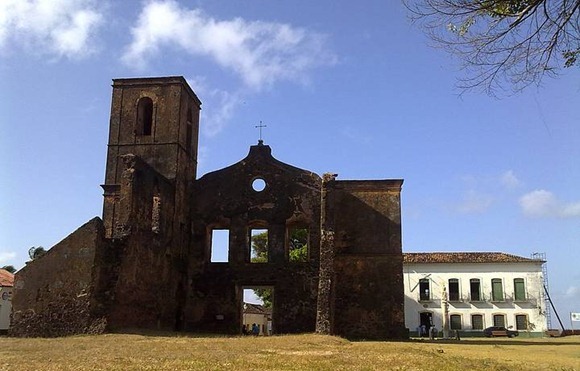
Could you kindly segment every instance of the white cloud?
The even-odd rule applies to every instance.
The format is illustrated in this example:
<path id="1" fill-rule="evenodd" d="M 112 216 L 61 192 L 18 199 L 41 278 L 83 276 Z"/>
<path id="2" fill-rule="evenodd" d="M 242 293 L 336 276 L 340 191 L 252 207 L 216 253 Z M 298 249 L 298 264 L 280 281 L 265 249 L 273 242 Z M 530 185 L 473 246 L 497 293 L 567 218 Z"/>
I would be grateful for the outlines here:
<path id="1" fill-rule="evenodd" d="M 15 47 L 22 47 L 29 51 L 42 54 L 53 54 L 59 57 L 76 58 L 86 56 L 94 51 L 91 40 L 102 20 L 103 16 L 97 5 L 99 2 L 92 0 L 0 0 L 0 53 L 9 45 Z"/>
<path id="2" fill-rule="evenodd" d="M 9 263 L 10 263 L 10 261 L 16 257 L 16 253 L 12 252 L 0 252 L 0 264 Z"/>
<path id="3" fill-rule="evenodd" d="M 221 132 L 227 123 L 232 117 L 236 108 L 242 103 L 241 94 L 237 92 L 229 92 L 222 90 L 209 88 L 203 77 L 187 78 L 187 81 L 196 93 L 203 97 L 204 106 L 201 115 L 203 116 L 201 128 L 203 134 L 209 137 L 211 137 Z"/>
<path id="4" fill-rule="evenodd" d="M 472 214 L 473 213 L 483 213 L 489 209 L 493 202 L 493 198 L 489 195 L 478 192 L 474 190 L 468 190 L 464 195 L 463 200 L 458 207 L 458 211 L 462 213 Z"/>
<path id="5" fill-rule="evenodd" d="M 580 202 L 566 204 L 559 201 L 553 193 L 545 190 L 536 190 L 522 196 L 519 201 L 521 207 L 524 215 L 531 217 L 559 217 L 563 218 L 580 217 Z"/>
<path id="6" fill-rule="evenodd" d="M 307 80 L 307 72 L 314 67 L 335 63 L 336 58 L 324 46 L 324 35 L 302 28 L 293 27 L 287 24 L 257 21 L 249 21 L 239 18 L 224 21 L 211 18 L 198 9 L 189 10 L 181 7 L 174 0 L 165 1 L 152 1 L 146 4 L 141 13 L 136 25 L 132 30 L 133 40 L 124 53 L 123 60 L 126 65 L 144 68 L 148 58 L 157 55 L 163 47 L 172 47 L 184 50 L 191 55 L 205 56 L 214 60 L 218 65 L 239 75 L 246 85 L 258 90 L 271 85 L 277 81 L 286 80 L 303 82 Z"/>
<path id="7" fill-rule="evenodd" d="M 502 184 L 507 188 L 510 189 L 514 189 L 520 186 L 521 185 L 521 181 L 517 178 L 513 170 L 508 170 L 502 174 L 500 179 Z"/>

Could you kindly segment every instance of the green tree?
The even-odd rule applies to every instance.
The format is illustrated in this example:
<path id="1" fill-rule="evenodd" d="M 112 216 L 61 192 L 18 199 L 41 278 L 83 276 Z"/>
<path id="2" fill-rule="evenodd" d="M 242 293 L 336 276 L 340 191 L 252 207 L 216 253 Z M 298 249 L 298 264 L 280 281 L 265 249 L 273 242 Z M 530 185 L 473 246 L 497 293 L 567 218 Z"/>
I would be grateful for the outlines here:
<path id="1" fill-rule="evenodd" d="M 268 261 L 268 235 L 267 231 L 266 231 L 251 235 L 251 244 L 252 252 L 251 261 L 254 263 L 264 263 Z M 259 297 L 262 301 L 265 308 L 272 308 L 272 293 L 273 295 L 272 289 L 268 288 L 255 288 L 254 291 L 255 295 Z"/>
<path id="2" fill-rule="evenodd" d="M 31 247 L 28 251 L 29 256 L 31 260 L 34 260 L 43 255 L 47 252 L 46 251 L 42 246 L 37 246 L 39 247 Z"/>
<path id="3" fill-rule="evenodd" d="M 578 58 L 580 54 L 580 0 L 563 1 L 543 0 L 403 0 L 415 20 L 420 24 L 434 43 L 460 58 L 465 75 L 459 78 L 458 86 L 465 91 L 475 89 L 482 90 L 491 95 L 495 95 L 498 90 L 511 90 L 515 92 L 523 89 L 533 83 L 539 84 L 544 76 L 555 76 L 560 68 L 578 65 Z"/>
<path id="4" fill-rule="evenodd" d="M 289 262 L 305 262 L 308 258 L 308 249 L 307 245 L 308 237 L 308 229 L 296 229 L 291 230 L 289 245 Z M 251 261 L 255 263 L 263 263 L 268 261 L 268 235 L 267 231 L 251 235 L 252 244 L 251 242 L 252 254 Z M 255 288 L 254 292 L 263 302 L 264 307 L 268 308 L 272 308 L 273 290 L 269 288 Z"/>
<path id="5" fill-rule="evenodd" d="M 12 265 L 6 265 L 1 268 L 2 269 L 3 269 L 13 274 L 17 271 L 15 267 Z"/>
<path id="6" fill-rule="evenodd" d="M 267 231 L 264 231 L 251 236 L 252 243 L 251 244 L 252 250 L 252 254 L 251 261 L 255 263 L 262 263 L 268 261 L 268 235 Z"/>
<path id="7" fill-rule="evenodd" d="M 298 228 L 291 230 L 289 245 L 289 262 L 306 262 L 308 259 L 308 250 L 307 246 L 308 242 L 308 230 L 301 228 Z"/>

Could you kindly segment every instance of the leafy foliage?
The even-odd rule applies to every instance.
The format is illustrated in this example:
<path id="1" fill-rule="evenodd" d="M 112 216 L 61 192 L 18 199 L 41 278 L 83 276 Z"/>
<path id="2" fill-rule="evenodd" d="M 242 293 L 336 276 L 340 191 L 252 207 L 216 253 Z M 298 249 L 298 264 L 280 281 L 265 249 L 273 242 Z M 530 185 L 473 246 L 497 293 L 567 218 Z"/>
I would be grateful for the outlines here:
<path id="1" fill-rule="evenodd" d="M 46 251 L 42 246 L 37 246 L 39 247 L 31 247 L 28 251 L 29 256 L 31 260 L 34 260 L 43 255 L 47 252 Z"/>
<path id="2" fill-rule="evenodd" d="M 308 240 L 308 230 L 298 228 L 291 230 L 289 244 L 289 262 L 306 262 L 308 259 L 308 248 L 307 244 Z M 252 244 L 251 242 L 252 254 L 251 261 L 254 263 L 264 263 L 268 261 L 268 233 L 265 231 L 251 236 Z M 273 293 L 272 289 L 266 288 L 255 288 L 254 292 L 263 302 L 265 308 L 272 308 Z"/>
<path id="3" fill-rule="evenodd" d="M 1 268 L 13 274 L 17 271 L 15 267 L 12 265 L 6 265 Z"/>
<path id="4" fill-rule="evenodd" d="M 273 300 L 273 290 L 270 288 L 254 288 L 254 294 L 260 298 L 262 300 L 264 308 L 272 308 Z"/>
<path id="5" fill-rule="evenodd" d="M 579 64 L 577 60 L 580 53 L 580 1 L 523 0 L 403 0 L 412 13 L 412 18 L 420 22 L 427 33 L 437 45 L 458 56 L 462 63 L 466 76 L 459 78 L 459 87 L 465 90 L 480 89 L 494 95 L 499 88 L 505 90 L 508 85 L 514 91 L 518 91 L 534 83 L 540 83 L 545 75 L 554 76 L 559 67 L 571 67 Z"/>
<path id="6" fill-rule="evenodd" d="M 255 263 L 262 263 L 268 261 L 268 235 L 267 231 L 251 235 L 251 240 L 252 254 L 251 261 Z"/>
<path id="7" fill-rule="evenodd" d="M 289 245 L 289 262 L 306 262 L 308 259 L 308 250 L 307 246 L 308 240 L 308 230 L 301 228 L 296 228 L 291 231 Z"/>

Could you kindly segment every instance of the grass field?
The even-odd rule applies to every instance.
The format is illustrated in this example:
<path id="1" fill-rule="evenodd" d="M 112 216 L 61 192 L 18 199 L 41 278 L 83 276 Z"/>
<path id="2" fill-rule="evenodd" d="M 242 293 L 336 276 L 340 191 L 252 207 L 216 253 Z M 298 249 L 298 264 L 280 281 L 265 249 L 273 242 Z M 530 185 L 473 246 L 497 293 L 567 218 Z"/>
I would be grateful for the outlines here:
<path id="1" fill-rule="evenodd" d="M 524 339 L 468 339 L 457 342 L 427 341 L 387 342 L 350 342 L 341 338 L 309 334 L 303 335 L 263 337 L 214 337 L 179 336 L 171 334 L 108 334 L 97 336 L 79 336 L 51 339 L 21 339 L 0 337 L 0 370 L 221 370 L 225 369 L 274 370 L 573 370 L 580 371 L 580 337 Z"/>

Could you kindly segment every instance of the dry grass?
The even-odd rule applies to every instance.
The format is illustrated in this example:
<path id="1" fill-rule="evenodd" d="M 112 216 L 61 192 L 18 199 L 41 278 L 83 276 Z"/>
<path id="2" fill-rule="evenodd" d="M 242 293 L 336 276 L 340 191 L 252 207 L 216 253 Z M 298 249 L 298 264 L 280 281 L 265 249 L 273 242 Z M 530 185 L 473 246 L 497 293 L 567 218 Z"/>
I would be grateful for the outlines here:
<path id="1" fill-rule="evenodd" d="M 458 342 L 350 342 L 340 338 L 310 334 L 306 335 L 263 337 L 206 337 L 178 336 L 171 334 L 109 334 L 98 336 L 80 336 L 52 339 L 28 339 L 0 338 L 0 370 L 187 370 L 196 369 L 211 370 L 234 369 L 263 370 L 267 369 L 286 370 L 533 370 L 580 370 L 580 337 L 533 339 L 475 339 Z"/>

